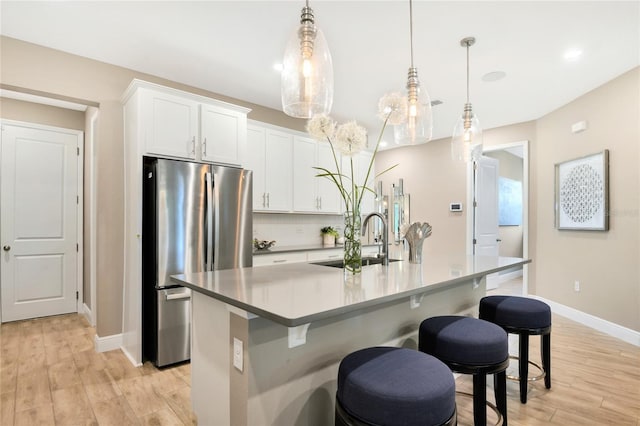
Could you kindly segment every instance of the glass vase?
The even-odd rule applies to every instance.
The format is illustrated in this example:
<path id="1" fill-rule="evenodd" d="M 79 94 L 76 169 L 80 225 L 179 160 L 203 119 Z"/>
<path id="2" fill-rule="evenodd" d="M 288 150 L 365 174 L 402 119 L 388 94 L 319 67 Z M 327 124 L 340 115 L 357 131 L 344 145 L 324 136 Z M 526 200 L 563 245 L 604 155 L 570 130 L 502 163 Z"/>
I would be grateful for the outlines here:
<path id="1" fill-rule="evenodd" d="M 344 268 L 345 274 L 359 274 L 362 270 L 361 237 L 361 217 L 359 209 L 355 209 L 353 210 L 348 210 L 345 214 L 344 241 Z"/>

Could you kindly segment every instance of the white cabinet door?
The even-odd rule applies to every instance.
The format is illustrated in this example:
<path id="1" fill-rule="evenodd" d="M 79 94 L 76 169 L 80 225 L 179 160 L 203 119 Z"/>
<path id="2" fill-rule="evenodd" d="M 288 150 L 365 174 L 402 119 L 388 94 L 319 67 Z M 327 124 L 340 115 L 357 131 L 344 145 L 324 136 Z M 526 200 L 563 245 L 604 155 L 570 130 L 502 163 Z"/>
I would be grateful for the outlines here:
<path id="1" fill-rule="evenodd" d="M 373 212 L 375 209 L 375 194 L 373 191 L 375 191 L 375 168 L 372 166 L 367 183 L 365 180 L 367 173 L 373 154 L 367 151 L 363 151 L 356 156 L 358 181 L 361 185 L 363 184 L 371 190 L 369 191 L 365 189 L 362 197 L 361 208 L 361 214 L 367 214 Z"/>
<path id="2" fill-rule="evenodd" d="M 265 166 L 266 196 L 266 208 L 270 211 L 292 211 L 292 170 L 293 166 L 292 151 L 292 135 L 283 132 L 267 129 L 266 134 Z"/>
<path id="3" fill-rule="evenodd" d="M 144 94 L 145 134 L 145 143 L 146 153 L 192 159 L 196 159 L 196 150 L 198 123 L 198 104 L 193 101 L 169 94 L 145 90 Z"/>
<path id="4" fill-rule="evenodd" d="M 247 126 L 247 152 L 245 160 L 245 168 L 253 171 L 253 206 L 254 210 L 266 210 L 266 168 L 265 156 L 266 146 L 266 129 L 254 126 Z"/>
<path id="5" fill-rule="evenodd" d="M 254 211 L 277 211 L 288 212 L 292 210 L 292 135 L 268 128 L 256 125 L 249 125 L 247 129 L 247 152 L 245 158 L 245 168 L 249 169 L 254 171 L 253 202 Z"/>
<path id="6" fill-rule="evenodd" d="M 317 195 L 320 201 L 320 210 L 324 213 L 331 213 L 342 214 L 342 206 L 340 193 L 335 183 L 327 178 L 315 178 L 317 182 Z M 336 172 L 336 162 L 332 153 L 329 143 L 317 143 L 317 166 L 324 168 L 332 172 Z M 322 172 L 314 169 L 314 172 Z"/>
<path id="7" fill-rule="evenodd" d="M 238 112 L 225 109 L 218 106 L 202 104 L 201 107 L 201 134 L 200 139 L 201 143 L 200 152 L 202 161 L 221 163 L 239 166 L 243 164 L 243 157 L 244 151 L 243 142 L 246 138 L 246 115 Z"/>
<path id="8" fill-rule="evenodd" d="M 314 140 L 296 136 L 294 139 L 293 148 L 293 210 L 299 212 L 319 212 L 320 202 L 317 192 L 317 181 L 324 178 L 316 178 L 317 170 L 313 168 L 317 163 L 316 157 L 317 149 L 317 144 Z"/>

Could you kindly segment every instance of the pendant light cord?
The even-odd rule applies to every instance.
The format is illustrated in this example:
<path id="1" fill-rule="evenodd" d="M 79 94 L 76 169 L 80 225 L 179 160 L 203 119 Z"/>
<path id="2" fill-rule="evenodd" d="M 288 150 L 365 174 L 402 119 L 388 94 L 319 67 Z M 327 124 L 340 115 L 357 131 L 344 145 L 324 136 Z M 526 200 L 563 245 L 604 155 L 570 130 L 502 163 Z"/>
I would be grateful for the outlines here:
<path id="1" fill-rule="evenodd" d="M 467 59 L 467 98 L 466 102 L 469 103 L 469 45 L 468 42 L 466 47 Z"/>
<path id="2" fill-rule="evenodd" d="M 412 4 L 412 0 L 409 0 L 410 10 L 410 52 L 411 68 L 414 68 L 413 49 L 413 23 Z"/>

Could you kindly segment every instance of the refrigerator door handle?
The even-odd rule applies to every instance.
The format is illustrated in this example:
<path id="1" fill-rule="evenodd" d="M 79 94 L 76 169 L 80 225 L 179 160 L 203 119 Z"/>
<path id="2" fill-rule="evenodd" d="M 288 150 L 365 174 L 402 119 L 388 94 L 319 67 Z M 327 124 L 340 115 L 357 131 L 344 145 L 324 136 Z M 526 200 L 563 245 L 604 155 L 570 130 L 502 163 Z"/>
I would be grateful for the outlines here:
<path id="1" fill-rule="evenodd" d="M 213 216 L 215 207 L 213 197 L 213 181 L 211 172 L 207 172 L 205 177 L 206 181 L 206 219 L 207 223 L 206 230 L 206 260 L 205 271 L 209 271 L 213 270 L 213 228 L 214 230 Z"/>

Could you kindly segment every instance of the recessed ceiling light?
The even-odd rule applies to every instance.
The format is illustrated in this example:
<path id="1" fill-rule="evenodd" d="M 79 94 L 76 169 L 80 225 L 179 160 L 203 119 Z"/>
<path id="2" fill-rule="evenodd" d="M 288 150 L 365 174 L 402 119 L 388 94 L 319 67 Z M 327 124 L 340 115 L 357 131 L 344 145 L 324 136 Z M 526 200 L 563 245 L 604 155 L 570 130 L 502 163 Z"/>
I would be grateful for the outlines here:
<path id="1" fill-rule="evenodd" d="M 382 148 L 387 146 L 389 144 L 385 141 L 384 140 L 380 141 L 379 147 L 381 147 Z"/>
<path id="2" fill-rule="evenodd" d="M 506 73 L 502 71 L 494 71 L 486 74 L 482 76 L 482 80 L 485 82 L 494 82 L 502 79 L 506 77 Z"/>
<path id="3" fill-rule="evenodd" d="M 278 72 L 282 72 L 283 70 L 283 64 L 281 63 L 276 63 L 273 65 L 273 69 Z"/>
<path id="4" fill-rule="evenodd" d="M 570 49 L 564 52 L 564 59 L 568 61 L 574 61 L 578 59 L 582 54 L 582 50 L 578 49 Z"/>

